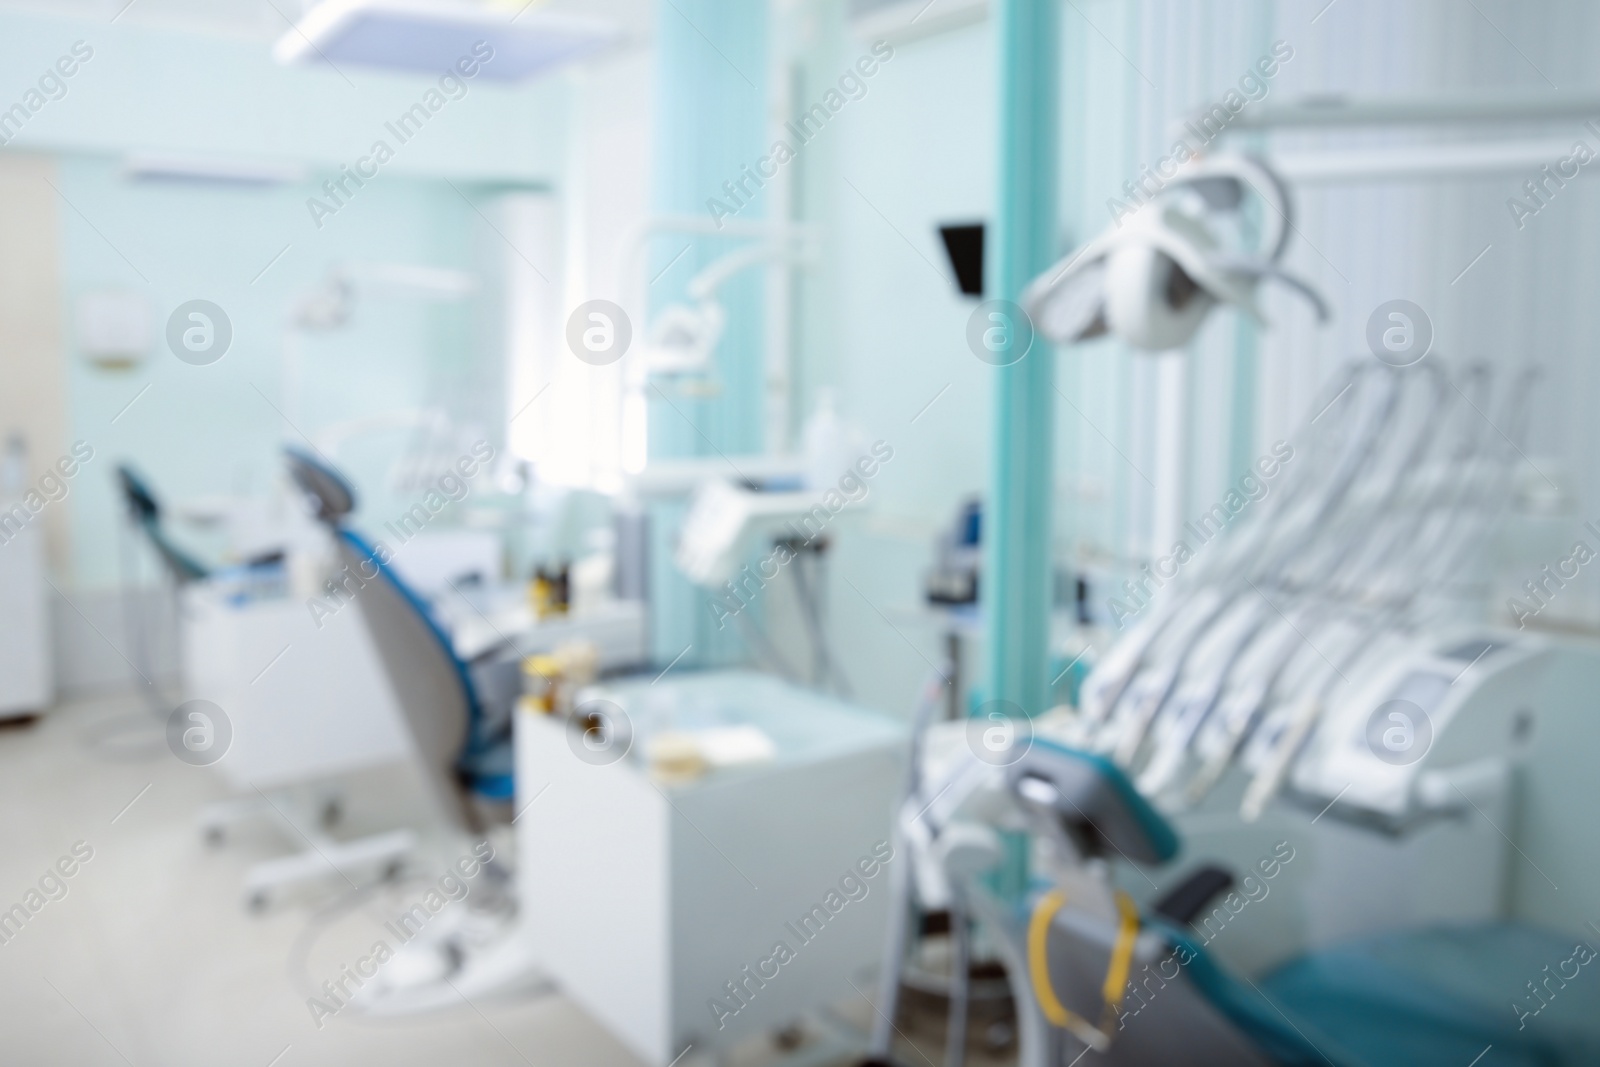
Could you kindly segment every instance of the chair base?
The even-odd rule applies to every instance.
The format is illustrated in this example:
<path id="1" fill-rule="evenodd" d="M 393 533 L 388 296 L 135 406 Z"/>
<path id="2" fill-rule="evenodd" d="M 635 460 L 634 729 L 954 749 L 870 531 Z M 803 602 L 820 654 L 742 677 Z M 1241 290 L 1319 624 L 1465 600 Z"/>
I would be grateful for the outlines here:
<path id="1" fill-rule="evenodd" d="M 287 841 L 308 846 L 297 853 L 252 864 L 244 878 L 244 897 L 247 908 L 257 912 L 265 910 L 276 898 L 296 888 L 329 882 L 359 885 L 376 877 L 398 876 L 406 857 L 415 852 L 420 841 L 414 832 L 405 828 L 343 841 L 332 838 L 325 830 L 342 816 L 342 794 L 335 789 L 321 788 L 264 793 L 212 803 L 203 808 L 198 819 L 202 836 L 213 848 L 223 844 L 230 830 L 240 824 L 265 819 L 276 823 Z"/>

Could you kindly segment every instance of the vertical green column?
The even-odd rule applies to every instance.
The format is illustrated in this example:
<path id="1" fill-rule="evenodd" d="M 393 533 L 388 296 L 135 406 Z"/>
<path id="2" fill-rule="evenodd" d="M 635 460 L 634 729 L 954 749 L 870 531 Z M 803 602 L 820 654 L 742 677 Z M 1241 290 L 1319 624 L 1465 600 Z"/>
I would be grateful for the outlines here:
<path id="1" fill-rule="evenodd" d="M 1053 490 L 1054 351 L 1037 338 L 1020 361 L 995 369 L 992 466 L 985 518 L 983 589 L 989 671 L 989 698 L 1011 701 L 1031 715 L 1046 710 L 1049 626 L 1052 585 L 1050 537 Z M 998 0 L 995 6 L 999 93 L 997 201 L 987 288 L 993 298 L 1016 302 L 1027 282 L 1051 264 L 1056 248 L 1058 49 L 1057 0 Z"/>
<path id="2" fill-rule="evenodd" d="M 747 176 L 767 147 L 768 0 L 658 0 L 656 11 L 656 62 L 652 207 L 657 214 L 714 220 L 709 201 L 718 200 L 742 223 L 763 220 L 768 195 Z M 713 396 L 663 380 L 649 391 L 649 459 L 748 455 L 761 449 L 765 397 L 761 271 L 752 269 L 725 285 L 717 295 L 728 317 L 715 357 L 717 390 Z M 673 542 L 686 507 L 677 503 L 657 506 L 652 513 L 650 624 L 651 655 L 664 664 L 688 648 L 685 665 L 721 662 L 739 655 L 735 629 L 716 627 L 707 592 L 691 584 L 673 564 Z M 699 271 L 745 241 L 722 235 L 690 236 L 673 233 L 652 244 L 650 302 L 652 315 L 674 302 L 687 302 L 686 283 Z"/>

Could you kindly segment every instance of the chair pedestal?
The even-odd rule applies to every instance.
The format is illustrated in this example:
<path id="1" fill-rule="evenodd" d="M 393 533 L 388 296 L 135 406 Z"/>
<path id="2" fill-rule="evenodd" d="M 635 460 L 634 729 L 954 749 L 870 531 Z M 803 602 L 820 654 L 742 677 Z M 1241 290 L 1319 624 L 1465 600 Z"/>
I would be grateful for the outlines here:
<path id="1" fill-rule="evenodd" d="M 245 901 L 252 911 L 263 911 L 277 895 L 296 887 L 329 881 L 360 885 L 376 876 L 391 877 L 398 874 L 405 859 L 417 849 L 418 835 L 408 829 L 373 834 L 345 841 L 334 839 L 325 829 L 339 819 L 340 793 L 326 787 L 237 797 L 207 805 L 198 817 L 202 834 L 209 845 L 220 845 L 233 827 L 262 819 L 275 822 L 289 842 L 306 846 L 299 852 L 253 864 L 244 878 Z"/>

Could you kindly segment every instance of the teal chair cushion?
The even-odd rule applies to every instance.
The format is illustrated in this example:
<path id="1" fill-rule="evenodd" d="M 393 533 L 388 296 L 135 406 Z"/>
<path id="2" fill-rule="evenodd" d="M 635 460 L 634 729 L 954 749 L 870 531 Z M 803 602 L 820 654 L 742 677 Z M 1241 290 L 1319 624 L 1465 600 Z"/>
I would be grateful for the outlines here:
<path id="1" fill-rule="evenodd" d="M 1600 960 L 1594 942 L 1509 923 L 1443 927 L 1369 938 L 1318 951 L 1281 967 L 1253 983 L 1221 969 L 1192 936 L 1159 920 L 1147 920 L 1190 956 L 1184 970 L 1206 999 L 1276 1063 L 1290 1067 L 1410 1067 L 1421 1064 L 1488 1067 L 1589 1067 L 1600 1064 Z M 1539 998 L 1527 987 L 1530 981 L 1541 987 Z"/>
<path id="2" fill-rule="evenodd" d="M 1175 949 L 1179 949 L 1184 972 L 1211 1005 L 1251 1039 L 1272 1062 L 1287 1067 L 1346 1066 L 1327 1040 L 1316 1040 L 1301 1029 L 1256 987 L 1222 969 L 1195 938 L 1164 920 L 1145 916 L 1146 925 L 1162 930 Z"/>
<path id="3" fill-rule="evenodd" d="M 1597 941 L 1506 923 L 1436 928 L 1370 938 L 1320 951 L 1281 967 L 1261 980 L 1261 991 L 1308 1032 L 1334 1037 L 1355 1064 L 1370 1067 L 1432 1063 L 1468 1065 L 1482 1054 L 1478 1067 L 1562 1067 L 1600 1064 L 1600 958 L 1595 957 Z"/>

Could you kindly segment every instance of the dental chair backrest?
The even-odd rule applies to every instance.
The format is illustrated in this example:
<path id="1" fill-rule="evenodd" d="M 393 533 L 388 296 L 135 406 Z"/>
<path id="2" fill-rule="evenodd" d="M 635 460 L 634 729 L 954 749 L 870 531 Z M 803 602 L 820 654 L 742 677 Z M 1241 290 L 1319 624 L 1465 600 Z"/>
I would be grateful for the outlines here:
<path id="1" fill-rule="evenodd" d="M 1179 847 L 1177 836 L 1165 819 L 1146 801 L 1121 770 L 1105 758 L 1036 738 L 1025 755 L 1008 769 L 1008 785 L 1032 817 L 1064 831 L 1083 856 L 1121 856 L 1136 863 L 1159 864 L 1176 856 Z"/>
<path id="2" fill-rule="evenodd" d="M 404 715 L 420 761 L 442 812 L 460 827 L 474 833 L 482 827 L 469 797 L 469 783 L 461 767 L 477 710 L 477 696 L 467 668 L 455 654 L 449 638 L 434 621 L 425 602 L 388 566 L 387 553 L 368 543 L 344 522 L 356 504 L 353 489 L 339 473 L 314 456 L 293 448 L 285 449 L 291 477 L 311 502 L 317 518 L 330 528 L 341 563 L 338 582 L 352 592 Z"/>
<path id="3" fill-rule="evenodd" d="M 121 464 L 114 471 L 129 517 L 144 533 L 175 583 L 181 585 L 205 579 L 209 574 L 209 569 L 178 547 L 168 536 L 161 521 L 161 507 L 147 484 L 129 465 Z"/>
<path id="4" fill-rule="evenodd" d="M 1216 965 L 1181 924 L 1149 911 L 1142 915 L 1127 965 L 1127 985 L 1118 1010 L 1106 1014 L 1104 988 L 1119 942 L 1119 922 L 1077 906 L 1068 897 L 1051 918 L 1041 960 L 1030 943 L 1028 954 L 1034 1001 L 1047 1019 L 1057 1006 L 1097 1025 L 1108 1023 L 1109 1046 L 1086 1056 L 1082 1063 L 1140 1067 L 1164 1067 L 1173 1063 L 1242 1067 L 1323 1062 L 1312 1046 Z M 1121 770 L 1104 758 L 1036 738 L 1025 756 L 1008 769 L 1007 780 L 1015 797 L 1041 829 L 1063 832 L 1082 857 L 1120 858 L 1143 865 L 1163 864 L 1178 855 L 1179 839 L 1167 820 L 1147 802 Z"/>
<path id="5" fill-rule="evenodd" d="M 1086 1054 L 1078 1067 L 1168 1067 L 1177 1063 L 1199 1067 L 1263 1067 L 1282 1062 L 1265 1054 L 1258 1044 L 1213 1004 L 1204 985 L 1197 981 L 1192 969 L 1199 963 L 1155 931 L 1147 931 L 1135 950 L 1129 976 L 1132 986 L 1124 995 L 1120 1008 L 1109 1016 L 1107 1048 Z M 1099 927 L 1064 909 L 1051 927 L 1046 956 L 1052 996 L 1066 1008 L 1091 1021 L 1102 1024 L 1103 982 L 1112 961 L 1114 926 Z"/>

